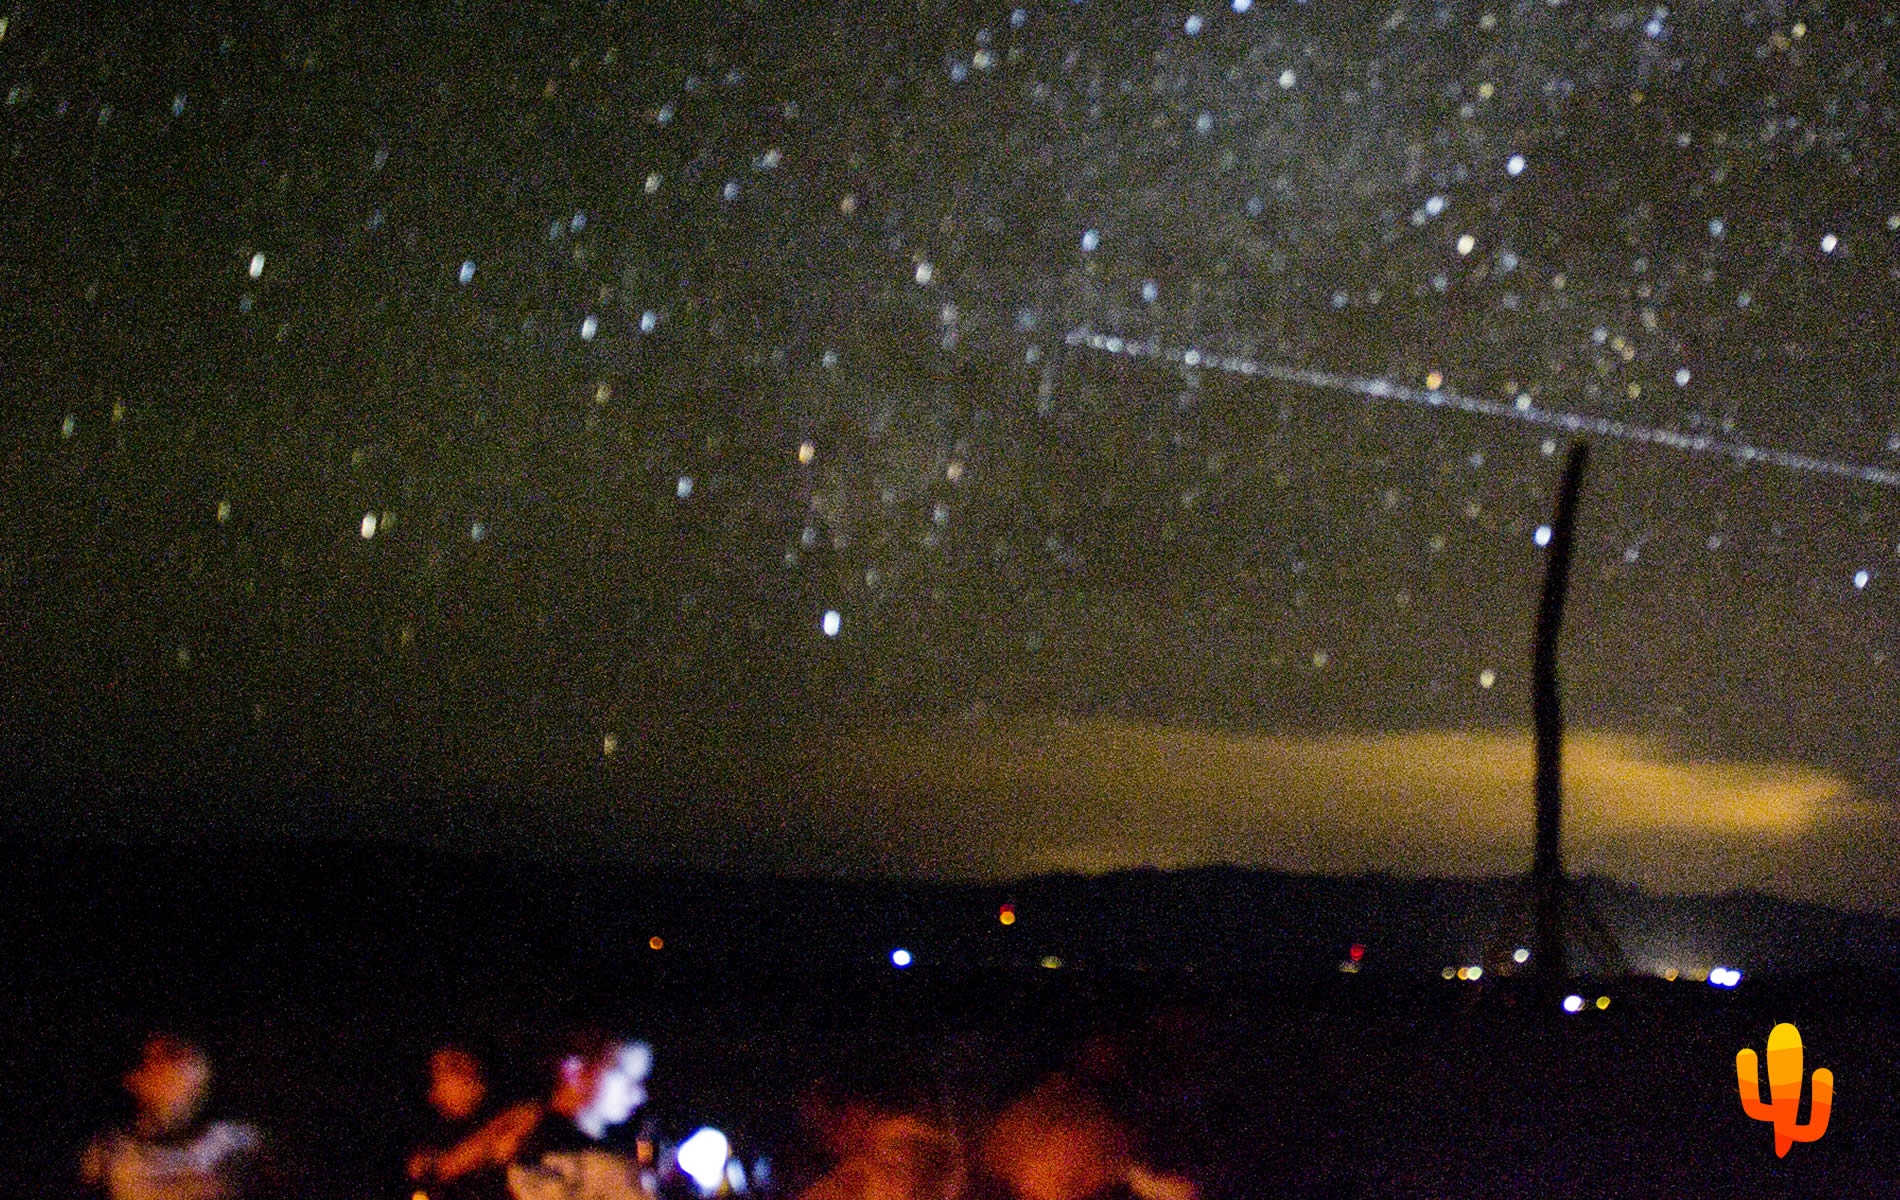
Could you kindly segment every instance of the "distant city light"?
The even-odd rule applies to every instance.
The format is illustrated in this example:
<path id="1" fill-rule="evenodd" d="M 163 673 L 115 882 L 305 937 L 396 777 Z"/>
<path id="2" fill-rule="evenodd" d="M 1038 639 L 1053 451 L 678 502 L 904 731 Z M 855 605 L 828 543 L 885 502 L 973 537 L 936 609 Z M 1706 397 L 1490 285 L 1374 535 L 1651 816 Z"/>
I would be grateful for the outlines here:
<path id="1" fill-rule="evenodd" d="M 1349 948 L 1349 958 L 1354 962 L 1359 962 L 1364 958 L 1365 952 L 1365 946 L 1362 944 L 1354 943 Z"/>
<path id="2" fill-rule="evenodd" d="M 267 258 L 263 252 L 256 252 L 250 260 L 248 271 L 250 279 L 259 279 L 264 272 Z"/>
<path id="3" fill-rule="evenodd" d="M 906 949 L 899 948 L 892 951 L 890 958 L 894 966 L 901 969 L 910 966 L 913 960 L 912 954 Z"/>
<path id="4" fill-rule="evenodd" d="M 1461 974 L 1461 969 L 1447 966 L 1441 970 L 1441 976 L 1443 979 L 1450 980 L 1457 977 Z"/>
<path id="5" fill-rule="evenodd" d="M 701 1127 L 677 1147 L 675 1157 L 682 1171 L 692 1178 L 702 1195 L 712 1195 L 725 1180 L 726 1174 L 725 1168 L 730 1154 L 730 1144 L 724 1133 L 709 1127 Z"/>
<path id="6" fill-rule="evenodd" d="M 1507 173 L 1514 177 L 1519 175 L 1523 172 L 1527 165 L 1525 157 L 1521 154 L 1514 154 L 1507 159 L 1506 166 Z"/>
<path id="7" fill-rule="evenodd" d="M 1581 1011 L 1584 1006 L 1584 999 L 1579 995 L 1573 994 L 1566 997 L 1562 1003 L 1564 1011 L 1573 1014 Z"/>
<path id="8" fill-rule="evenodd" d="M 1477 981 L 1482 978 L 1483 972 L 1483 968 L 1478 965 L 1473 965 L 1468 968 L 1468 979 L 1471 981 Z"/>
<path id="9" fill-rule="evenodd" d="M 1512 958 L 1515 963 L 1522 964 L 1526 962 L 1530 956 L 1530 952 L 1527 948 L 1519 947 L 1512 953 Z"/>
<path id="10" fill-rule="evenodd" d="M 1013 904 L 1006 903 L 1000 906 L 998 917 L 999 922 L 1005 926 L 1014 924 L 1016 920 L 1016 913 Z"/>
<path id="11" fill-rule="evenodd" d="M 1605 994 L 1597 998 L 1596 1003 L 1596 1007 L 1600 1010 L 1607 1010 L 1611 1002 L 1611 998 Z"/>
<path id="12" fill-rule="evenodd" d="M 824 613 L 821 624 L 822 631 L 826 637 L 836 637 L 841 629 L 841 614 L 835 610 L 829 610 Z"/>
<path id="13" fill-rule="evenodd" d="M 1546 525 L 1539 525 L 1535 531 L 1533 537 L 1534 543 L 1540 547 L 1545 547 L 1550 543 L 1553 533 L 1551 527 Z"/>
<path id="14" fill-rule="evenodd" d="M 1737 969 L 1718 966 L 1709 971 L 1708 981 L 1711 985 L 1732 988 L 1740 982 L 1741 972 Z"/>
<path id="15" fill-rule="evenodd" d="M 1667 981 L 1673 982 L 1677 980 L 1679 976 L 1679 971 L 1675 968 L 1671 967 L 1663 970 L 1663 978 Z"/>
<path id="16" fill-rule="evenodd" d="M 648 945 L 651 950 L 658 951 L 664 948 L 664 940 L 660 936 L 656 935 L 649 938 Z"/>
<path id="17" fill-rule="evenodd" d="M 360 527 L 361 537 L 366 540 L 374 537 L 378 527 L 378 518 L 374 512 L 368 512 L 363 516 Z"/>
<path id="18" fill-rule="evenodd" d="M 1063 965 L 1062 960 L 1058 957 L 1051 955 L 1041 958 L 1040 966 L 1046 969 L 1060 969 Z"/>

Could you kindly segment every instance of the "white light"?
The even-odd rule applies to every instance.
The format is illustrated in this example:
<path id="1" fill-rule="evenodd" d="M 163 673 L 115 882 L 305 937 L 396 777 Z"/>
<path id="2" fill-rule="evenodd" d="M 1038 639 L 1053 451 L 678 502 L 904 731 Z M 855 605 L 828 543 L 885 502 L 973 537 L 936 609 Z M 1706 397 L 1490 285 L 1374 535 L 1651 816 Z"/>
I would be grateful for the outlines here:
<path id="1" fill-rule="evenodd" d="M 901 968 L 909 966 L 913 960 L 911 953 L 907 949 L 900 948 L 893 950 L 890 957 L 894 966 Z"/>
<path id="2" fill-rule="evenodd" d="M 1467 256 L 1475 249 L 1476 243 L 1475 237 L 1469 234 L 1464 234 L 1457 239 L 1457 253 L 1462 256 Z"/>
<path id="3" fill-rule="evenodd" d="M 1738 984 L 1741 978 L 1741 972 L 1737 969 L 1718 966 L 1711 969 L 1708 976 L 1708 981 L 1712 986 L 1727 987 L 1732 988 Z"/>
<path id="4" fill-rule="evenodd" d="M 470 531 L 470 537 L 472 541 L 480 542 L 486 537 L 487 527 L 483 522 L 477 521 L 471 524 Z"/>
<path id="5" fill-rule="evenodd" d="M 1522 964 L 1526 962 L 1530 956 L 1530 951 L 1526 948 L 1521 947 L 1514 950 L 1512 957 L 1513 961 L 1518 964 Z"/>
<path id="6" fill-rule="evenodd" d="M 1718 238 L 1723 236 L 1725 229 L 1725 223 L 1719 218 L 1712 218 L 1708 223 L 1708 232 L 1711 237 Z"/>
<path id="7" fill-rule="evenodd" d="M 1184 32 L 1190 36 L 1198 35 L 1204 24 L 1203 18 L 1198 14 L 1191 14 L 1184 23 Z"/>
<path id="8" fill-rule="evenodd" d="M 1098 248 L 1102 237 L 1096 229 L 1089 229 L 1081 237 L 1081 247 L 1084 252 L 1092 252 Z"/>
<path id="9" fill-rule="evenodd" d="M 827 610 L 823 616 L 821 624 L 822 631 L 826 637 L 836 637 L 841 629 L 841 614 L 835 610 Z"/>
<path id="10" fill-rule="evenodd" d="M 1428 198 L 1424 206 L 1428 215 L 1435 217 L 1442 214 L 1447 205 L 1447 199 L 1441 195 L 1435 195 Z"/>
<path id="11" fill-rule="evenodd" d="M 248 271 L 250 279 L 259 279 L 265 270 L 266 258 L 264 252 L 257 252 L 251 258 Z"/>
<path id="12" fill-rule="evenodd" d="M 657 325 L 657 313 L 651 309 L 642 312 L 640 323 L 640 328 L 643 333 L 652 333 Z"/>
<path id="13" fill-rule="evenodd" d="M 373 512 L 364 513 L 360 527 L 361 537 L 365 539 L 372 539 L 378 530 L 378 516 Z"/>
<path id="14" fill-rule="evenodd" d="M 1825 253 L 1831 254 L 1836 249 L 1838 242 L 1836 235 L 1829 233 L 1823 236 L 1820 243 L 1821 250 Z"/>
<path id="15" fill-rule="evenodd" d="M 1675 373 L 1674 380 L 1678 387 L 1686 387 L 1690 381 L 1692 377 L 1690 369 L 1686 367 L 1681 367 Z"/>
<path id="16" fill-rule="evenodd" d="M 590 315 L 583 320 L 580 329 L 581 340 L 592 340 L 598 331 L 599 323 L 597 317 Z"/>
<path id="17" fill-rule="evenodd" d="M 694 479 L 690 476 L 680 476 L 676 484 L 676 497 L 683 500 L 691 497 L 694 487 Z"/>
<path id="18" fill-rule="evenodd" d="M 682 1170 L 693 1179 L 702 1195 L 711 1195 L 725 1178 L 725 1166 L 729 1156 L 730 1144 L 724 1133 L 709 1127 L 702 1127 L 680 1144 L 676 1152 L 676 1160 Z"/>
<path id="19" fill-rule="evenodd" d="M 1871 577 L 1869 571 L 1862 569 L 1855 574 L 1853 582 L 1856 589 L 1864 589 L 1867 585 Z"/>
<path id="20" fill-rule="evenodd" d="M 1540 524 L 1535 531 L 1533 537 L 1534 543 L 1540 547 L 1545 547 L 1550 543 L 1552 536 L 1552 530 L 1550 526 Z"/>
<path id="21" fill-rule="evenodd" d="M 1252 9 L 1253 0 L 1232 0 L 1232 9 L 1237 13 L 1246 13 Z"/>
<path id="22" fill-rule="evenodd" d="M 918 284 L 928 286 L 931 282 L 934 274 L 932 266 L 929 262 L 920 262 L 915 269 L 915 279 Z"/>
<path id="23" fill-rule="evenodd" d="M 1283 70 L 1278 79 L 1279 86 L 1284 90 L 1293 88 L 1297 81 L 1297 74 L 1291 67 Z"/>
<path id="24" fill-rule="evenodd" d="M 649 173 L 644 184 L 644 189 L 647 194 L 653 194 L 659 192 L 662 182 L 662 176 L 658 173 Z"/>
<path id="25" fill-rule="evenodd" d="M 1514 154 L 1507 160 L 1506 167 L 1507 173 L 1514 177 L 1520 175 L 1525 170 L 1527 163 L 1525 157 L 1521 154 Z"/>
<path id="26" fill-rule="evenodd" d="M 1483 976 L 1483 967 L 1474 965 L 1468 969 L 1468 979 L 1472 981 L 1477 981 Z"/>
<path id="27" fill-rule="evenodd" d="M 1496 681 L 1496 674 L 1494 670 L 1488 668 L 1481 671 L 1479 675 L 1479 683 L 1481 688 L 1488 689 L 1492 688 Z"/>
<path id="28" fill-rule="evenodd" d="M 465 260 L 461 265 L 458 278 L 461 284 L 466 285 L 473 281 L 476 273 L 476 265 L 473 260 Z"/>
<path id="29" fill-rule="evenodd" d="M 1573 994 L 1565 997 L 1562 1003 L 1564 1011 L 1575 1014 L 1584 1007 L 1584 999 L 1579 995 Z"/>

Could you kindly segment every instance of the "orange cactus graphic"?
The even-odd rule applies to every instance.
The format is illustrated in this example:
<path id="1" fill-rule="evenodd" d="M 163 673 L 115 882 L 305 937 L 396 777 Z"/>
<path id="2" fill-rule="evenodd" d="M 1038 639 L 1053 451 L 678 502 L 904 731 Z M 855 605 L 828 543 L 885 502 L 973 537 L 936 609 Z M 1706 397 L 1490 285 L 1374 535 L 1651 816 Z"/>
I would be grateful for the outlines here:
<path id="1" fill-rule="evenodd" d="M 1773 1122 L 1777 1157 L 1785 1156 L 1795 1141 L 1810 1142 L 1819 1139 L 1826 1131 L 1831 1110 L 1833 1077 L 1829 1068 L 1817 1068 L 1813 1073 L 1813 1092 L 1809 1121 L 1803 1126 L 1796 1119 L 1803 1079 L 1803 1048 L 1797 1027 L 1785 1022 L 1773 1027 L 1768 1039 L 1767 1065 L 1770 1099 L 1766 1104 L 1761 1100 L 1757 1056 L 1752 1047 L 1739 1051 L 1736 1059 L 1741 1100 L 1746 1114 L 1753 1119 Z"/>

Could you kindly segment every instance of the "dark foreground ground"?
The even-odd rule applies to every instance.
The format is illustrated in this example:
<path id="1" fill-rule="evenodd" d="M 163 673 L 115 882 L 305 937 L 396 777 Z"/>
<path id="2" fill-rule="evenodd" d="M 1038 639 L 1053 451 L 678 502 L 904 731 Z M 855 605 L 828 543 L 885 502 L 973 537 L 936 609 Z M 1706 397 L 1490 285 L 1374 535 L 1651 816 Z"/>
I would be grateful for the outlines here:
<path id="1" fill-rule="evenodd" d="M 452 887 L 408 862 L 394 891 L 328 863 L 305 878 L 274 866 L 266 884 L 245 883 L 215 861 L 35 853 L 12 863 L 0 991 L 0 1196 L 69 1197 L 78 1148 L 119 1110 L 114 1081 L 144 1029 L 178 1027 L 206 1042 L 220 1067 L 219 1107 L 268 1127 L 300 1198 L 376 1200 L 407 1195 L 388 1178 L 419 1115 L 423 1056 L 442 1037 L 471 1040 L 502 1065 L 502 1091 L 525 1095 L 531 1063 L 548 1035 L 577 1018 L 605 1022 L 652 1041 L 658 1055 L 650 1114 L 673 1139 L 706 1122 L 728 1131 L 744 1158 L 774 1161 L 773 1194 L 784 1194 L 816 1168 L 798 1122 L 799 1095 L 816 1077 L 907 1078 L 971 1125 L 1099 1032 L 1116 1035 L 1129 1070 L 1113 1099 L 1146 1138 L 1153 1160 L 1197 1179 L 1209 1197 L 1890 1196 L 1900 1194 L 1900 979 L 1879 969 L 1752 975 L 1733 991 L 1652 978 L 1577 988 L 1612 1005 L 1568 1017 L 1503 981 L 1461 984 L 1409 966 L 1339 974 L 1332 933 L 1314 940 L 1314 959 L 1253 960 L 1223 942 L 1195 950 L 1196 922 L 1170 916 L 1147 929 L 1145 955 L 1172 939 L 1193 951 L 1168 964 L 1114 963 L 1078 949 L 1053 970 L 1029 954 L 925 953 L 905 972 L 875 951 L 893 936 L 929 936 L 925 917 L 842 892 L 806 896 L 811 929 L 872 928 L 856 943 L 810 947 L 767 911 L 697 929 L 678 911 L 664 952 L 647 950 L 648 929 L 687 901 L 665 889 L 619 927 L 563 890 L 498 877 L 441 900 Z M 1770 1128 L 1743 1115 L 1735 1081 L 1735 1052 L 1764 1044 L 1778 1021 L 1798 1024 L 1813 1067 L 1833 1070 L 1836 1102 L 1827 1134 L 1777 1160 Z M 1264 913 L 1251 919 L 1270 935 L 1287 922 Z"/>

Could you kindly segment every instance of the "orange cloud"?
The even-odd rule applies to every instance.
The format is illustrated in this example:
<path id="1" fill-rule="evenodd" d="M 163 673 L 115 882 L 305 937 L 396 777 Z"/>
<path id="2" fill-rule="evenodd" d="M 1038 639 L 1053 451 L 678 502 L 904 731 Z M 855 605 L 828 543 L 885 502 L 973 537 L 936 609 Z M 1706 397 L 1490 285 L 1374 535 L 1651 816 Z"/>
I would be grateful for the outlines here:
<path id="1" fill-rule="evenodd" d="M 1533 748 L 1528 734 L 1437 731 L 1285 737 L 1235 735 L 1093 718 L 1032 717 L 979 720 L 953 729 L 901 730 L 836 748 L 819 771 L 822 816 L 828 828 L 859 829 L 878 839 L 888 858 L 944 877 L 990 877 L 1051 870 L 1097 871 L 1146 864 L 1170 867 L 1225 861 L 1299 871 L 1456 875 L 1524 871 L 1531 853 Z M 1798 765 L 1696 761 L 1647 739 L 1588 732 L 1567 739 L 1565 856 L 1573 871 L 1593 870 L 1676 891 L 1758 886 L 1787 891 L 1803 859 L 1788 848 L 1832 835 L 1869 813 L 1839 777 Z"/>

